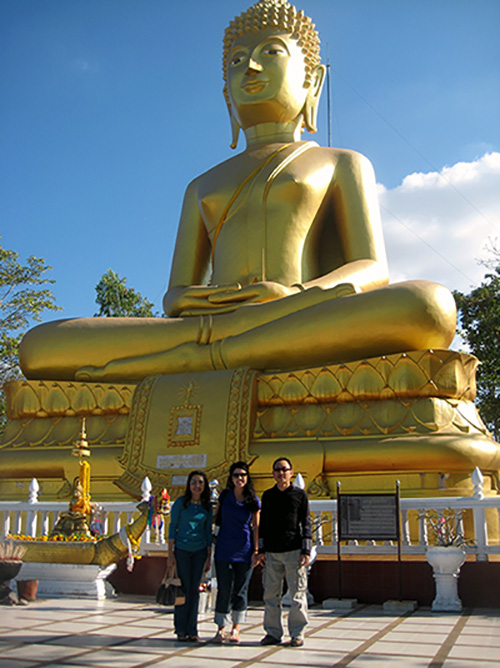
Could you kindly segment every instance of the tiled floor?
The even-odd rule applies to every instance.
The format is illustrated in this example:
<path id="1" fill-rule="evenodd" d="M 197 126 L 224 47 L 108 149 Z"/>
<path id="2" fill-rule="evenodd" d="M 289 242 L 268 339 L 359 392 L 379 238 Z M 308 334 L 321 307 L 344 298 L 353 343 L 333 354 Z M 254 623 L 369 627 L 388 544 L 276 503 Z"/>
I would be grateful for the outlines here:
<path id="1" fill-rule="evenodd" d="M 263 609 L 251 607 L 240 646 L 209 644 L 215 628 L 209 614 L 200 615 L 199 631 L 203 642 L 197 646 L 178 643 L 173 634 L 172 610 L 159 607 L 149 599 L 134 597 L 119 597 L 102 602 L 67 599 L 38 600 L 28 606 L 0 607 L 0 668 L 71 667 L 142 668 L 147 666 L 175 668 L 246 668 L 259 665 L 269 668 L 293 665 L 299 668 L 303 666 L 365 668 L 500 668 L 500 610 L 467 610 L 460 614 L 435 614 L 424 608 L 405 615 L 387 614 L 379 606 L 364 606 L 347 613 L 338 613 L 315 608 L 311 610 L 305 646 L 299 649 L 284 646 L 261 647 Z"/>

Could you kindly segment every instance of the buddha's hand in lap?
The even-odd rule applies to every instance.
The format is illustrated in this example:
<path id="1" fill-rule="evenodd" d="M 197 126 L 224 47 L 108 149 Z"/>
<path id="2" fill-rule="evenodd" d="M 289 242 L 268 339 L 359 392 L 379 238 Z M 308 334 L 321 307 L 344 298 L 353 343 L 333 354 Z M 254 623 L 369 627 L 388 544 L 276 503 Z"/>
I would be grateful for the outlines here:
<path id="1" fill-rule="evenodd" d="M 260 303 L 272 301 L 297 294 L 307 291 L 306 287 L 297 285 L 287 286 L 276 282 L 268 281 L 252 283 L 248 286 L 234 290 L 215 293 L 209 296 L 208 301 L 212 307 L 221 309 L 227 307 L 237 308 L 239 305 Z M 328 290 L 328 298 L 338 298 L 353 295 L 362 291 L 352 283 L 345 282 L 336 285 Z M 312 289 L 318 290 L 322 290 L 321 286 L 316 286 Z"/>
<path id="2" fill-rule="evenodd" d="M 239 304 L 244 303 L 259 303 L 278 299 L 298 293 L 301 290 L 296 286 L 289 287 L 273 281 L 263 281 L 250 284 L 235 291 L 230 291 L 215 293 L 209 297 L 209 302 L 214 306 L 222 306 L 235 303 Z"/>
<path id="3" fill-rule="evenodd" d="M 165 302 L 165 309 L 170 317 L 185 317 L 209 314 L 221 314 L 233 312 L 244 305 L 268 302 L 301 293 L 307 289 L 298 285 L 286 286 L 278 282 L 268 281 L 261 281 L 242 288 L 239 283 L 217 286 L 193 286 L 186 288 L 174 288 L 174 295 Z M 338 298 L 353 295 L 362 291 L 350 282 L 343 282 L 329 289 L 329 298 Z M 316 289 L 323 289 L 318 285 Z"/>
<path id="4" fill-rule="evenodd" d="M 243 305 L 271 301 L 298 293 L 300 289 L 296 286 L 288 287 L 276 282 L 265 281 L 256 283 L 243 287 L 237 283 L 223 286 L 195 286 L 183 289 L 182 294 L 178 294 L 174 300 L 166 302 L 166 310 L 170 316 L 196 316 L 210 313 L 217 314 L 230 313 Z"/>
<path id="5" fill-rule="evenodd" d="M 241 287 L 239 283 L 218 286 L 204 285 L 196 286 L 176 287 L 169 289 L 164 299 L 164 309 L 167 315 L 171 317 L 177 317 L 189 315 L 193 315 L 196 310 L 202 313 L 208 312 L 212 312 L 218 307 L 209 301 L 210 297 L 220 293 L 224 294 L 237 292 Z"/>

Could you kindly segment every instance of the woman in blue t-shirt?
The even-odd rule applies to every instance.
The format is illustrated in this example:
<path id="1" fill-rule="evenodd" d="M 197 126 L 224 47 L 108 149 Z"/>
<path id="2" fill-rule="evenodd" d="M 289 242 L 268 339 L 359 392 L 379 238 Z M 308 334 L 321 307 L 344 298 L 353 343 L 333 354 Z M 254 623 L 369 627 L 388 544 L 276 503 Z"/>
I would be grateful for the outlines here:
<path id="1" fill-rule="evenodd" d="M 240 624 L 244 621 L 247 607 L 248 591 L 252 568 L 255 564 L 258 551 L 258 530 L 260 510 L 260 502 L 256 495 L 247 464 L 240 461 L 231 465 L 226 487 L 220 495 L 216 521 L 219 527 L 215 550 L 215 564 L 218 586 L 214 621 L 219 627 L 213 642 L 221 643 L 225 641 L 225 631 L 231 611 L 232 629 L 229 638 L 229 642 L 240 643 Z"/>
<path id="2" fill-rule="evenodd" d="M 212 511 L 209 484 L 206 474 L 201 471 L 191 471 L 188 476 L 185 493 L 175 501 L 171 510 L 168 540 L 168 551 L 167 568 L 169 572 L 177 571 L 177 575 L 180 579 L 185 596 L 185 604 L 174 607 L 174 624 L 175 632 L 179 640 L 185 642 L 198 642 L 197 621 L 199 598 L 199 587 L 204 571 L 208 571 L 210 564 L 210 554 L 212 538 Z"/>

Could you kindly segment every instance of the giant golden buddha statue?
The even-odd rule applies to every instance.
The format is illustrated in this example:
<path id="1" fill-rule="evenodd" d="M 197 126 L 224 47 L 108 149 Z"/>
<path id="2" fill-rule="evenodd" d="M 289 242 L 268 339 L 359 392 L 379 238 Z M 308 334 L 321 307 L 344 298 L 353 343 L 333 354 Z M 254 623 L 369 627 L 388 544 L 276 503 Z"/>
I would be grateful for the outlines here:
<path id="1" fill-rule="evenodd" d="M 285 2 L 260 2 L 229 26 L 224 39 L 225 88 L 235 147 L 240 127 L 247 138 L 245 150 L 195 179 L 187 188 L 177 238 L 169 288 L 163 303 L 168 319 L 71 319 L 38 326 L 25 337 L 21 349 L 21 365 L 27 378 L 136 381 L 149 375 L 238 368 L 290 368 L 426 348 L 447 347 L 453 339 L 456 321 L 455 303 L 449 291 L 440 285 L 419 281 L 388 286 L 388 273 L 373 169 L 366 157 L 352 151 L 322 147 L 300 138 L 304 129 L 315 132 L 317 107 L 326 69 L 320 64 L 318 35 L 310 21 Z"/>
<path id="2" fill-rule="evenodd" d="M 163 301 L 167 318 L 89 318 L 60 320 L 35 327 L 25 336 L 20 349 L 20 363 L 28 381 L 44 380 L 103 387 L 103 383 L 133 385 L 148 379 L 176 374 L 175 384 L 187 387 L 184 407 L 189 406 L 198 383 L 209 386 L 220 373 L 245 368 L 256 371 L 253 382 L 265 396 L 274 373 L 281 373 L 284 384 L 306 372 L 321 380 L 329 369 L 332 385 L 311 399 L 312 381 L 297 381 L 309 392 L 307 399 L 294 392 L 292 401 L 304 408 L 309 426 L 293 431 L 292 456 L 316 457 L 318 464 L 310 473 L 311 479 L 333 468 L 317 433 L 312 416 L 320 395 L 337 404 L 347 401 L 340 377 L 349 364 L 362 367 L 353 396 L 371 400 L 395 399 L 383 386 L 375 391 L 366 368 L 397 368 L 401 358 L 414 360 L 420 374 L 434 352 L 449 347 L 455 333 L 456 313 L 453 295 L 442 285 L 420 280 L 390 285 L 374 173 L 368 158 L 349 150 L 322 147 L 302 139 L 303 129 L 315 133 L 318 103 L 326 71 L 320 60 L 318 34 L 311 20 L 284 0 L 262 0 L 234 19 L 225 31 L 223 61 L 224 88 L 232 129 L 232 148 L 236 148 L 240 129 L 245 134 L 246 149 L 193 180 L 186 190 L 168 289 Z M 276 438 L 282 427 L 266 425 L 254 404 L 249 434 L 246 455 L 266 461 L 283 450 L 283 442 L 264 452 L 250 445 L 260 428 L 264 440 Z M 364 469 L 358 443 L 351 452 L 346 470 L 374 471 L 373 455 Z M 388 467 L 403 471 L 417 451 L 414 444 L 401 464 Z M 202 428 L 195 447 L 208 449 Z M 434 468 L 446 470 L 446 463 L 440 458 Z M 174 436 L 167 438 L 166 449 L 176 444 Z M 453 368 L 448 377 L 457 377 L 455 362 L 449 362 Z M 387 452 L 383 449 L 383 467 L 387 471 Z M 162 440 L 159 422 L 154 433 Z"/>

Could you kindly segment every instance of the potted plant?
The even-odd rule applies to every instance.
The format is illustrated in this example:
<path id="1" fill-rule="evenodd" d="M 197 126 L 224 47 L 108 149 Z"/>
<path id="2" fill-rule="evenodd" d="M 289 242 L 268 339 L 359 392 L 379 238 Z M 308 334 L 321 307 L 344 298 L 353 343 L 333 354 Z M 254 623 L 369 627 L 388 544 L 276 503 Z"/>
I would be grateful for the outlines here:
<path id="1" fill-rule="evenodd" d="M 428 563 L 432 566 L 436 587 L 436 595 L 432 605 L 432 610 L 441 612 L 452 611 L 461 611 L 462 604 L 458 594 L 457 586 L 460 569 L 465 561 L 465 547 L 467 543 L 458 518 L 452 509 L 447 509 L 441 513 L 434 511 L 427 511 L 424 516 L 430 531 L 431 544 L 427 547 L 426 556 Z"/>
<path id="2" fill-rule="evenodd" d="M 5 605 L 14 605 L 18 602 L 10 587 L 10 580 L 17 576 L 22 566 L 22 559 L 26 550 L 24 547 L 18 546 L 11 541 L 2 541 L 0 543 L 0 604 Z"/>

